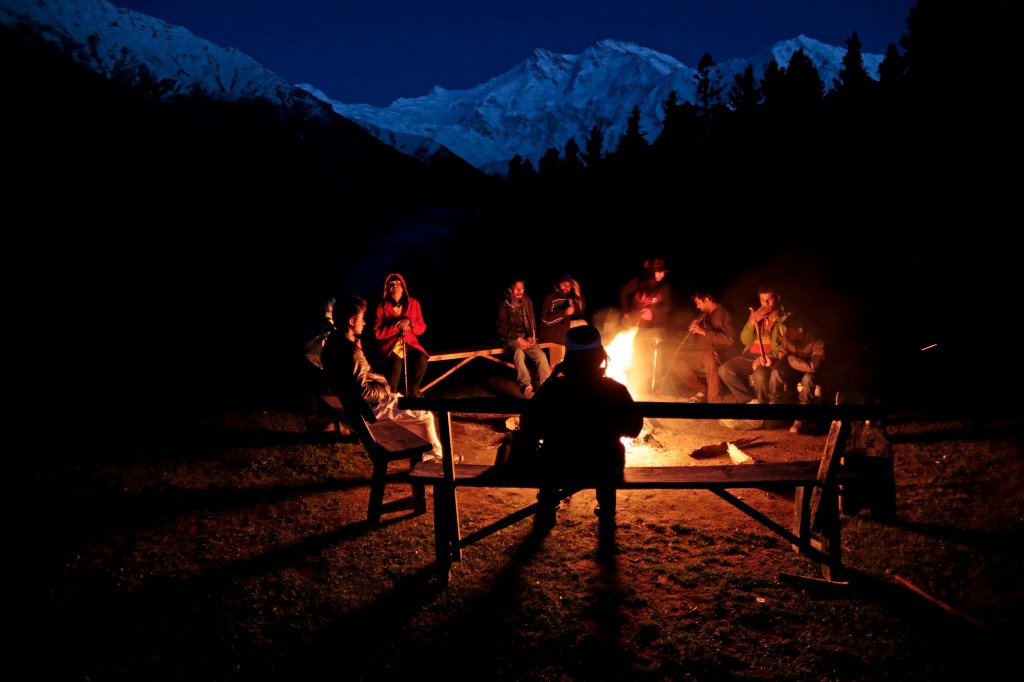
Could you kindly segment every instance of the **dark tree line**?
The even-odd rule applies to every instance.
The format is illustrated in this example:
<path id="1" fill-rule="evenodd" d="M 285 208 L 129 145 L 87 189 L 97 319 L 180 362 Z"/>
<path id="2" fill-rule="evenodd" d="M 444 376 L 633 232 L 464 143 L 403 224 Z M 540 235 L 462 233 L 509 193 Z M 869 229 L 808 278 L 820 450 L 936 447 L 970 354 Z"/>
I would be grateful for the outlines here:
<path id="1" fill-rule="evenodd" d="M 596 125 L 586 141 L 570 140 L 563 149 L 550 148 L 534 169 L 528 160 L 513 159 L 507 178 L 512 195 L 527 185 L 543 199 L 580 193 L 573 203 L 596 201 L 595 215 L 630 214 L 619 200 L 651 192 L 670 206 L 697 194 L 712 202 L 729 201 L 739 218 L 764 219 L 775 209 L 789 216 L 798 208 L 835 215 L 835 197 L 855 193 L 862 196 L 837 217 L 866 220 L 894 202 L 903 211 L 922 210 L 922 188 L 943 188 L 957 198 L 967 189 L 991 196 L 992 188 L 1006 188 L 1006 182 L 990 160 L 1008 152 L 1014 129 L 1009 119 L 1014 65 L 1011 6 L 1009 0 L 921 0 L 909 13 L 906 33 L 887 49 L 877 80 L 867 75 L 856 30 L 845 42 L 847 50 L 838 77 L 828 87 L 805 52 L 797 51 L 784 68 L 773 60 L 759 79 L 749 66 L 723 93 L 709 78 L 715 61 L 706 53 L 696 69 L 694 102 L 680 102 L 673 91 L 662 104 L 662 128 L 655 138 L 640 128 L 638 108 L 634 108 L 621 139 L 606 146 Z M 971 204 L 958 201 L 957 210 L 968 211 Z M 619 211 L 609 211 L 608 203 L 617 203 Z"/>

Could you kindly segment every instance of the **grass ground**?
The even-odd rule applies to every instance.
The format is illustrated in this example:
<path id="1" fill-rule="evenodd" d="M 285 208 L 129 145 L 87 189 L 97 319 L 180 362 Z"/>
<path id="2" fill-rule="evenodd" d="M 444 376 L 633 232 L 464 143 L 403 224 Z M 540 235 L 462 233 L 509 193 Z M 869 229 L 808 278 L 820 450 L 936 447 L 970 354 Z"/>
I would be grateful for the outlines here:
<path id="1" fill-rule="evenodd" d="M 85 458 L 62 458 L 34 479 L 39 526 L 32 570 L 25 653 L 39 677 L 74 680 L 381 680 L 439 676 L 462 680 L 956 680 L 993 675 L 1012 664 L 1024 594 L 1020 555 L 1024 510 L 1020 423 L 1013 419 L 935 420 L 922 415 L 891 423 L 897 487 L 897 521 L 883 524 L 865 515 L 844 518 L 843 544 L 852 580 L 843 587 L 788 583 L 779 574 L 815 576 L 814 566 L 760 526 L 705 491 L 635 492 L 620 502 L 619 553 L 610 561 L 598 561 L 593 500 L 574 495 L 551 534 L 538 542 L 525 523 L 506 529 L 467 550 L 448 589 L 440 588 L 432 574 L 433 541 L 431 515 L 364 524 L 369 464 L 359 445 L 305 431 L 302 413 L 253 409 L 222 413 L 196 430 L 180 429 L 176 437 Z M 481 526 L 491 514 L 528 503 L 527 492 L 492 490 L 459 501 L 463 528 Z M 787 513 L 787 496 L 750 491 L 762 502 Z"/>

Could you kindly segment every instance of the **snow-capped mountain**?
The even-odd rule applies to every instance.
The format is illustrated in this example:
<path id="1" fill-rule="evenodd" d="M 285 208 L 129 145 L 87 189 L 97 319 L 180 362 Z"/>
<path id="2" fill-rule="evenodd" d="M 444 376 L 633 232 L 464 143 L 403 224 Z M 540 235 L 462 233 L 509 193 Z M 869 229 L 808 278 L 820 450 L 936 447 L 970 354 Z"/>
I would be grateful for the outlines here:
<path id="1" fill-rule="evenodd" d="M 539 48 L 518 67 L 470 90 L 450 91 L 438 87 L 424 97 L 399 99 L 384 109 L 363 104 L 347 104 L 327 99 L 335 111 L 357 122 L 379 138 L 401 149 L 424 138 L 435 140 L 483 171 L 505 173 L 510 159 L 517 154 L 535 163 L 552 146 L 560 150 L 571 137 L 582 147 L 593 125 L 603 132 L 606 150 L 613 149 L 625 130 L 630 111 L 637 105 L 641 113 L 640 126 L 651 142 L 661 129 L 662 105 L 671 91 L 675 91 L 678 101 L 694 102 L 697 71 L 667 55 L 630 43 L 605 39 L 578 55 L 557 54 Z M 781 42 L 751 59 L 734 58 L 711 68 L 711 82 L 725 99 L 734 80 L 750 64 L 759 79 L 772 59 L 785 68 L 794 53 L 802 49 L 817 69 L 827 89 L 838 76 L 847 49 L 828 45 L 804 36 Z M 869 76 L 876 78 L 883 55 L 863 54 L 863 64 Z M 299 85 L 322 99 L 326 95 L 308 85 Z"/>
<path id="2" fill-rule="evenodd" d="M 224 101 L 262 98 L 288 106 L 322 109 L 322 105 L 300 89 L 282 79 L 247 55 L 234 49 L 221 47 L 194 35 L 186 29 L 134 11 L 118 8 L 103 0 L 34 0 L 0 6 L 0 23 L 10 27 L 27 26 L 49 42 L 59 45 L 79 63 L 109 78 L 154 89 L 163 99 L 197 94 Z"/>
<path id="3" fill-rule="evenodd" d="M 220 100 L 262 99 L 321 113 L 329 109 L 361 125 L 367 132 L 404 153 L 422 160 L 453 153 L 484 172 L 504 174 L 515 154 L 534 163 L 551 147 L 561 150 L 571 137 L 582 147 L 594 125 L 603 133 L 606 151 L 614 148 L 625 129 L 633 106 L 639 107 L 641 128 L 651 142 L 661 130 L 662 105 L 672 90 L 680 101 L 694 101 L 696 70 L 669 56 L 631 43 L 605 39 L 578 55 L 557 54 L 539 48 L 517 67 L 469 90 L 453 91 L 437 88 L 423 97 L 399 99 L 384 108 L 337 102 L 311 84 L 291 85 L 243 53 L 212 44 L 182 28 L 99 0 L 37 0 L 0 8 L 0 24 L 29 26 L 50 42 L 61 45 L 78 62 L 105 76 L 152 88 L 162 99 L 197 93 Z M 712 83 L 726 97 L 735 77 L 751 65 L 758 78 L 773 59 L 784 68 L 798 49 L 813 61 L 827 89 L 838 75 L 846 50 L 799 35 L 749 59 L 734 58 L 716 65 L 711 72 Z M 882 55 L 863 54 L 863 64 L 869 75 L 876 78 Z"/>

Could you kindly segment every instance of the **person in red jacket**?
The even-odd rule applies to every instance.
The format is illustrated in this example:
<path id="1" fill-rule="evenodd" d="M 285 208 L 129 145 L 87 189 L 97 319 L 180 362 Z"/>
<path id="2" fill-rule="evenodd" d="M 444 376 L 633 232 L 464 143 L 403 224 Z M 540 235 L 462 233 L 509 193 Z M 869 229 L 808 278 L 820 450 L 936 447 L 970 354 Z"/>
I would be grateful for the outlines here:
<path id="1" fill-rule="evenodd" d="M 429 355 L 418 338 L 427 330 L 419 301 L 409 295 L 405 279 L 400 273 L 392 273 L 386 277 L 382 298 L 376 306 L 373 329 L 374 335 L 378 343 L 383 364 L 381 368 L 393 393 L 407 394 L 412 397 L 422 397 L 420 387 L 427 368 Z"/>

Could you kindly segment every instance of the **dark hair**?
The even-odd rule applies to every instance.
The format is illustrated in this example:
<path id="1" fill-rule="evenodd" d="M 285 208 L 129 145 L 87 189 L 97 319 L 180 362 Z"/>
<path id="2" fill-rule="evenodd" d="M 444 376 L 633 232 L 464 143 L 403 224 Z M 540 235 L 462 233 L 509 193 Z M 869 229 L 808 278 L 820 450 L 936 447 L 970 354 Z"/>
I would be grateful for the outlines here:
<path id="1" fill-rule="evenodd" d="M 798 312 L 791 312 L 786 318 L 783 324 L 785 325 L 786 329 L 793 328 L 801 328 L 805 330 L 809 329 L 809 323 L 805 316 Z"/>
<path id="2" fill-rule="evenodd" d="M 336 304 L 334 308 L 335 319 L 346 321 L 355 316 L 360 312 L 365 312 L 367 308 L 367 301 L 359 296 L 352 295 L 346 300 L 342 306 Z M 340 311 L 341 315 L 337 315 Z"/>
<path id="3" fill-rule="evenodd" d="M 713 302 L 719 302 L 716 294 L 710 291 L 698 289 L 692 294 L 692 298 L 708 299 Z"/>
<path id="4" fill-rule="evenodd" d="M 758 288 L 757 292 L 759 295 L 764 294 L 774 294 L 776 297 L 781 298 L 781 296 L 778 291 L 775 287 L 769 284 L 763 284 Z"/>

